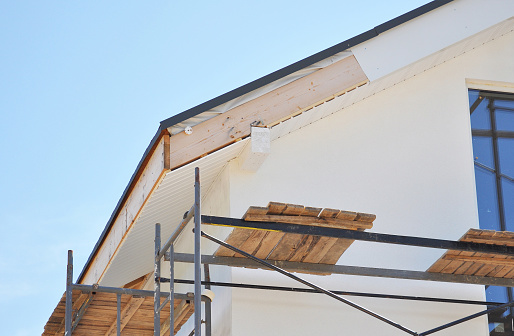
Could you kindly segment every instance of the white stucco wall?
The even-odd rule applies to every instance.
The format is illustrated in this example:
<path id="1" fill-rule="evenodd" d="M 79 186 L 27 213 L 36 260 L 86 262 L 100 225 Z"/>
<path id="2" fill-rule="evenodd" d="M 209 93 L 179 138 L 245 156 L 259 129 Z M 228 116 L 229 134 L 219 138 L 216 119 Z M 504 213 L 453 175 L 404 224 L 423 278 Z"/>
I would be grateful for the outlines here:
<path id="1" fill-rule="evenodd" d="M 206 186 L 210 189 L 202 201 L 202 213 L 217 216 L 229 216 L 229 183 L 228 166 L 219 173 L 219 175 L 211 186 Z M 212 319 L 215 323 L 212 332 L 212 336 L 226 336 L 232 334 L 232 293 L 229 288 L 219 287 L 212 287 L 211 289 L 215 295 L 212 305 Z M 194 238 L 191 230 L 193 226 L 192 220 L 176 245 L 176 251 L 186 253 L 194 253 L 194 248 L 192 242 Z M 231 282 L 231 271 L 229 267 L 212 265 L 209 266 L 211 281 Z M 176 278 L 189 279 L 194 279 L 194 269 L 193 264 L 179 263 L 175 263 L 175 268 Z M 204 226 L 202 230 L 214 236 L 223 238 L 230 232 L 229 228 L 213 226 Z M 217 250 L 218 245 L 202 238 L 202 254 L 207 255 L 211 255 Z M 179 336 L 187 336 L 194 328 L 194 319 L 190 318 L 176 335 Z M 177 284 L 175 287 L 177 292 L 181 293 L 194 292 L 194 286 Z M 164 270 L 164 276 L 169 276 L 169 270 Z M 165 290 L 169 290 L 169 287 L 163 286 Z M 205 314 L 204 305 L 201 312 Z M 202 267 L 202 276 L 204 279 L 204 273 Z M 205 315 L 201 318 L 205 321 Z"/>
<path id="2" fill-rule="evenodd" d="M 433 11 L 429 12 L 383 33 L 377 38 L 371 39 L 352 48 L 354 54 L 368 77 L 372 81 L 386 75 L 407 65 L 462 40 L 514 15 L 514 1 L 496 0 L 455 0 Z M 406 50 L 405 46 L 415 46 Z"/>
<path id="3" fill-rule="evenodd" d="M 514 83 L 514 34 L 511 33 L 377 94 L 339 112 L 273 142 L 270 155 L 256 174 L 242 172 L 235 161 L 230 166 L 230 217 L 241 217 L 250 204 L 265 206 L 269 201 L 275 201 L 374 213 L 378 216 L 372 231 L 378 232 L 450 239 L 457 239 L 471 227 L 478 227 L 469 117 L 467 78 Z M 236 289 L 232 291 L 232 336 L 270 335 L 318 335 L 326 332 L 356 335 L 367 333 L 386 336 L 401 335 L 402 332 L 331 299 L 317 294 L 299 294 Z M 310 280 L 328 289 L 483 300 L 484 292 L 481 286 L 335 275 L 325 277 L 304 275 Z M 479 306 L 416 302 L 352 297 L 354 301 L 418 332 L 424 331 L 483 309 Z M 340 260 L 340 264 L 417 270 L 424 271 L 442 254 L 441 250 L 355 242 Z M 269 271 L 233 268 L 232 282 L 298 286 L 293 282 Z M 442 335 L 487 335 L 486 318 L 479 318 L 437 334 Z"/>

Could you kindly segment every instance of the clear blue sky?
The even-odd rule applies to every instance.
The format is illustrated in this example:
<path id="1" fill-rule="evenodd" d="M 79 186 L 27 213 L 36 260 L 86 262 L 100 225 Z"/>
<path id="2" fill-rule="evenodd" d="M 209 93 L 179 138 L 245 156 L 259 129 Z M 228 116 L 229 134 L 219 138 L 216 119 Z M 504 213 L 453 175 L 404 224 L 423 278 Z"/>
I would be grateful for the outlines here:
<path id="1" fill-rule="evenodd" d="M 148 144 L 162 120 L 358 34 L 428 2 L 423 0 L 297 1 L 134 1 L 19 1 L 0 1 L 0 148 L 1 162 L 0 187 L 0 312 L 3 335 L 39 335 L 65 289 L 66 250 L 73 249 L 75 257 L 75 279 L 81 270 Z"/>

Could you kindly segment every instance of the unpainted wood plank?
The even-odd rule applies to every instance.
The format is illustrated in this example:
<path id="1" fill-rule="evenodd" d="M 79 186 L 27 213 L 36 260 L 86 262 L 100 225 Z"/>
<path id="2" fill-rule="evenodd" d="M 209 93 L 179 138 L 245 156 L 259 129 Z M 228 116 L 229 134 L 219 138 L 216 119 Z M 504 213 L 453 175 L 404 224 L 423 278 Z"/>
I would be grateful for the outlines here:
<path id="1" fill-rule="evenodd" d="M 302 213 L 303 213 L 305 207 L 302 205 L 290 204 L 286 204 L 286 208 L 283 210 L 282 215 L 291 216 L 298 216 Z"/>
<path id="2" fill-rule="evenodd" d="M 254 251 L 254 255 L 258 258 L 262 259 L 266 259 L 276 246 L 283 237 L 285 233 L 281 232 L 277 232 L 267 231 L 266 232 L 264 237 Z"/>
<path id="3" fill-rule="evenodd" d="M 326 237 L 320 237 L 319 240 L 309 253 L 304 257 L 303 262 L 310 263 L 319 263 L 332 247 L 332 246 L 338 242 L 338 238 Z"/>
<path id="4" fill-rule="evenodd" d="M 324 227 L 347 229 L 369 229 L 374 225 L 370 222 L 365 222 L 351 221 L 334 218 L 325 218 L 302 216 L 269 215 L 248 215 L 246 220 L 265 222 L 277 222 L 294 224 L 305 225 L 310 225 Z"/>
<path id="5" fill-rule="evenodd" d="M 356 221 L 363 222 L 367 222 L 371 223 L 376 219 L 376 215 L 372 214 L 365 213 L 361 213 L 359 212 L 354 220 Z"/>
<path id="6" fill-rule="evenodd" d="M 286 208 L 286 203 L 274 202 L 269 202 L 267 207 L 268 209 L 267 215 L 280 215 Z"/>
<path id="7" fill-rule="evenodd" d="M 251 131 L 251 124 L 255 121 L 262 121 L 264 125 L 272 125 L 288 118 L 318 103 L 326 101 L 341 92 L 360 85 L 368 81 L 366 76 L 354 56 L 349 56 L 333 64 L 283 86 L 246 103 L 229 110 L 215 117 L 194 126 L 192 135 L 188 135 L 183 132 L 171 136 L 170 147 L 172 162 L 172 169 L 188 163 L 204 155 L 226 146 L 249 135 Z"/>
<path id="8" fill-rule="evenodd" d="M 249 238 L 254 230 L 248 229 L 238 228 L 234 228 L 226 240 L 226 243 L 238 248 Z M 215 256 L 223 256 L 232 257 L 236 255 L 234 251 L 222 246 L 215 252 Z"/>
<path id="9" fill-rule="evenodd" d="M 293 255 L 300 244 L 304 235 L 288 233 L 284 235 L 275 248 L 269 255 L 267 259 L 272 260 L 286 260 Z"/>
<path id="10" fill-rule="evenodd" d="M 337 216 L 340 212 L 340 210 L 327 208 L 324 208 L 319 215 L 320 218 L 336 218 Z"/>
<path id="11" fill-rule="evenodd" d="M 336 217 L 338 219 L 353 221 L 354 221 L 357 216 L 357 212 L 347 211 L 345 211 L 341 210 Z"/>
<path id="12" fill-rule="evenodd" d="M 142 304 L 143 304 L 146 298 L 138 298 L 130 296 L 120 313 L 120 331 L 123 331 L 126 326 Z M 123 288 L 143 289 L 147 285 L 149 281 L 153 280 L 151 276 L 154 274 L 150 272 L 126 284 Z M 116 334 L 117 330 L 117 317 L 112 323 L 108 330 L 105 334 L 105 336 L 111 336 Z"/>
<path id="13" fill-rule="evenodd" d="M 318 242 L 319 242 L 320 238 L 319 236 L 307 235 L 303 235 L 302 239 L 299 244 L 295 251 L 287 260 L 289 261 L 298 262 L 302 262 L 309 252 L 311 252 Z"/>
<path id="14" fill-rule="evenodd" d="M 327 252 L 321 259 L 318 263 L 325 264 L 336 264 L 342 255 L 349 247 L 353 242 L 354 240 L 347 239 L 341 238 L 334 238 L 337 239 L 337 240 Z"/>
<path id="15" fill-rule="evenodd" d="M 246 220 L 246 215 L 249 214 L 266 215 L 268 211 L 268 207 L 264 207 L 250 206 L 243 217 L 241 218 L 244 220 Z"/>
<path id="16" fill-rule="evenodd" d="M 240 249 L 250 254 L 254 255 L 257 249 L 261 246 L 262 242 L 262 241 L 266 236 L 266 234 L 270 231 L 260 230 L 252 230 L 252 232 L 248 239 L 240 246 Z"/>
<path id="17" fill-rule="evenodd" d="M 460 260 L 456 259 L 458 260 L 452 258 L 450 262 L 439 272 L 443 273 L 452 274 L 459 268 L 463 265 L 464 261 Z M 455 253 L 450 256 L 456 256 L 460 255 L 460 252 L 462 251 L 451 251 Z"/>
<path id="18" fill-rule="evenodd" d="M 254 255 L 261 259 L 266 259 L 275 248 L 279 241 L 284 237 L 285 233 L 281 232 L 274 232 L 268 231 L 258 245 L 254 250 Z M 287 203 L 273 202 L 269 202 L 267 207 L 268 209 L 266 215 L 278 215 L 282 214 L 287 207 Z"/>
<path id="19" fill-rule="evenodd" d="M 494 258 L 495 255 L 485 254 L 479 256 L 454 255 L 448 255 L 443 258 L 449 260 L 470 261 L 475 262 L 482 263 L 494 266 L 499 265 L 514 266 L 514 259 L 510 258 L 501 259 L 499 258 Z"/>
<path id="20" fill-rule="evenodd" d="M 317 217 L 321 211 L 322 209 L 323 208 L 311 207 L 305 207 L 303 211 L 300 215 L 302 216 Z"/>

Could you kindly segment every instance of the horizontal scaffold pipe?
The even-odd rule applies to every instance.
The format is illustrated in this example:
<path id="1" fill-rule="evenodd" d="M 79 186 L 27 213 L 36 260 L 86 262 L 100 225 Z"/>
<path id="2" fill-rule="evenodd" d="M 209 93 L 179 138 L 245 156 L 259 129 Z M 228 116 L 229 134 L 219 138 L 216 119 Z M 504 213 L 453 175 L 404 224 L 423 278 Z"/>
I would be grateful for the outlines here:
<path id="1" fill-rule="evenodd" d="M 487 253 L 500 254 L 505 255 L 514 256 L 514 246 L 509 246 L 448 240 L 386 234 L 353 230 L 305 225 L 271 222 L 267 222 L 245 221 L 240 219 L 223 217 L 209 216 L 203 215 L 202 220 L 203 224 L 217 225 L 253 229 L 312 235 L 331 237 L 374 242 L 432 248 Z"/>
<path id="2" fill-rule="evenodd" d="M 169 248 L 175 241 L 178 238 L 185 228 L 194 215 L 195 211 L 195 209 L 194 204 L 190 209 L 189 211 L 184 214 L 184 218 L 169 238 L 161 249 L 159 253 L 156 257 L 156 261 L 160 260 L 166 253 Z"/>
<path id="3" fill-rule="evenodd" d="M 128 295 L 142 297 L 154 297 L 154 291 L 136 289 L 126 288 L 110 287 L 93 285 L 73 284 L 72 287 L 73 290 L 79 290 L 86 293 L 94 293 L 98 292 L 118 294 Z M 193 300 L 195 294 L 191 293 L 174 293 L 175 299 L 188 300 Z M 202 295 L 200 300 L 205 301 L 210 300 L 208 296 Z M 160 296 L 165 298 L 169 296 L 169 293 L 161 293 Z"/>
<path id="4" fill-rule="evenodd" d="M 415 280 L 457 283 L 481 285 L 490 285 L 506 287 L 514 287 L 514 279 L 487 277 L 467 275 L 458 275 L 407 270 L 376 268 L 354 266 L 321 264 L 270 260 L 265 260 L 271 264 L 290 271 L 294 271 L 324 274 L 330 273 L 332 274 L 351 275 L 375 277 Z M 254 261 L 245 258 L 227 257 L 219 257 L 207 255 L 202 255 L 202 263 L 206 264 L 221 265 L 233 267 L 244 267 L 263 268 L 261 265 Z M 193 263 L 193 255 L 185 253 L 175 253 L 174 258 L 175 262 Z"/>
<path id="5" fill-rule="evenodd" d="M 419 301 L 448 303 L 461 304 L 480 305 L 493 306 L 502 305 L 505 303 L 499 302 L 492 302 L 469 300 L 443 298 L 429 297 L 411 296 L 388 294 L 358 292 L 334 290 L 329 290 L 332 292 L 339 295 L 376 298 L 393 299 Z M 319 291 L 308 288 L 292 287 L 276 286 L 249 284 L 208 281 L 201 281 L 202 285 L 234 288 L 253 289 L 279 291 L 309 293 L 314 293 L 319 294 Z M 175 279 L 173 283 L 182 284 L 188 284 L 193 285 L 195 280 L 179 279 Z M 171 279 L 160 277 L 161 282 L 169 282 Z"/>

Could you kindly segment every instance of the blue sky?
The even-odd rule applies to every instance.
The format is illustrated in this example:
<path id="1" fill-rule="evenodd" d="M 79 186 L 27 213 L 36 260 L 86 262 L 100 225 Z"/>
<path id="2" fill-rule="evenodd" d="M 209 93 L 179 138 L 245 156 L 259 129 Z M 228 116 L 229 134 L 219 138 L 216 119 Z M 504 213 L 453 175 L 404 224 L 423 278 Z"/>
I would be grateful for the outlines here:
<path id="1" fill-rule="evenodd" d="M 0 153 L 2 160 L 0 179 L 0 315 L 2 319 L 2 335 L 39 335 L 65 289 L 66 250 L 73 249 L 75 257 L 75 279 L 82 268 L 147 146 L 162 120 L 372 28 L 427 2 L 418 0 L 302 1 L 208 1 L 186 2 L 154 1 L 25 1 L 0 1 Z"/>

